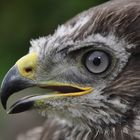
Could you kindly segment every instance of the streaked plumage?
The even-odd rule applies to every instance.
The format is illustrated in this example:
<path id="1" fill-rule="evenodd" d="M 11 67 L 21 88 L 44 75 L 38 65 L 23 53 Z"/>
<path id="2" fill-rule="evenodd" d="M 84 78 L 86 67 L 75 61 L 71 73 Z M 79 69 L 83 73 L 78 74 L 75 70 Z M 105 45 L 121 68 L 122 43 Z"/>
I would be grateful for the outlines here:
<path id="1" fill-rule="evenodd" d="M 34 63 L 30 70 L 29 67 L 25 73 L 19 70 L 22 75 L 22 80 L 27 83 L 27 79 L 31 78 L 28 83 L 46 88 L 55 90 L 64 93 L 61 97 L 60 94 L 54 95 L 40 96 L 23 99 L 18 102 L 10 109 L 10 113 L 20 112 L 31 108 L 32 107 L 37 109 L 41 115 L 46 116 L 47 120 L 43 127 L 44 128 L 39 128 L 38 133 L 40 140 L 136 140 L 140 139 L 140 103 L 139 99 L 140 95 L 140 0 L 113 0 L 88 10 L 81 13 L 71 20 L 60 26 L 58 28 L 53 35 L 51 35 L 31 41 L 31 46 L 29 54 L 35 53 L 38 57 L 38 61 L 35 70 L 34 68 Z M 88 57 L 93 58 L 92 53 L 94 52 L 96 55 L 102 52 L 106 54 L 103 54 L 104 58 L 110 59 L 109 65 L 106 70 L 98 74 L 93 73 L 87 68 L 91 63 L 85 67 L 85 63 Z M 9 91 L 8 89 L 9 94 L 5 95 L 7 86 L 5 86 L 7 81 L 12 79 L 17 79 L 17 73 L 14 66 L 12 78 L 4 78 L 6 79 L 2 87 L 2 102 L 4 107 L 8 98 L 14 91 Z M 60 89 L 61 85 L 56 84 L 55 86 L 46 85 L 46 81 L 53 82 L 69 84 L 66 88 L 63 84 L 61 91 Z M 86 89 L 79 88 L 82 87 L 86 87 L 89 91 L 91 86 L 94 89 L 89 93 L 91 94 L 83 93 Z M 23 66 L 19 61 L 15 66 L 23 68 Z M 69 96 L 72 91 L 76 96 Z M 77 92 L 80 92 L 80 96 L 76 95 Z M 70 85 L 76 85 L 72 89 Z M 93 71 L 98 72 L 94 67 Z M 27 134 L 26 139 L 30 139 Z M 95 63 L 98 68 L 98 63 Z M 28 71 L 31 72 L 28 76 Z M 23 140 L 20 137 L 19 140 Z M 35 75 L 30 75 L 35 73 Z"/>

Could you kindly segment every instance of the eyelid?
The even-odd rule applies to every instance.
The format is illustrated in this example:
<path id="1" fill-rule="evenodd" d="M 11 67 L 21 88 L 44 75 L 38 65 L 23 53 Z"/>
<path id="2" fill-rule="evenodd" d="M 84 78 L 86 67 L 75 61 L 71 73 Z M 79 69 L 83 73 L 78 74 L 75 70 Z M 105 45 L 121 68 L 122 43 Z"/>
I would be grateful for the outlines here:
<path id="1" fill-rule="evenodd" d="M 101 50 L 102 50 L 102 46 L 104 46 L 106 48 L 108 47 L 103 43 L 99 42 L 101 43 L 97 42 L 85 42 L 83 43 L 78 43 L 80 44 L 77 43 L 68 45 L 62 48 L 58 48 L 56 52 L 56 53 L 67 54 L 73 53 L 81 50 L 88 49 L 97 49 L 97 48 Z"/>
<path id="2" fill-rule="evenodd" d="M 68 53 L 72 53 L 78 51 L 85 49 L 89 49 L 92 48 L 93 50 L 94 47 L 99 45 L 99 43 L 94 43 L 96 42 L 92 43 L 88 43 L 80 45 L 76 45 L 73 47 L 68 49 Z"/>
<path id="3" fill-rule="evenodd" d="M 56 53 L 63 53 L 67 54 L 68 53 L 70 48 L 75 47 L 72 45 L 68 45 L 68 46 L 61 49 L 61 48 L 56 51 Z"/>
<path id="4" fill-rule="evenodd" d="M 73 45 L 69 48 L 67 48 L 67 54 L 69 54 L 83 50 L 88 50 L 86 51 L 91 50 L 97 50 L 104 51 L 110 53 L 114 52 L 110 50 L 112 49 L 108 47 L 110 46 L 108 46 L 103 43 L 95 42 L 91 42 L 89 43 L 85 43 L 81 45 L 82 44 L 74 45 Z"/>

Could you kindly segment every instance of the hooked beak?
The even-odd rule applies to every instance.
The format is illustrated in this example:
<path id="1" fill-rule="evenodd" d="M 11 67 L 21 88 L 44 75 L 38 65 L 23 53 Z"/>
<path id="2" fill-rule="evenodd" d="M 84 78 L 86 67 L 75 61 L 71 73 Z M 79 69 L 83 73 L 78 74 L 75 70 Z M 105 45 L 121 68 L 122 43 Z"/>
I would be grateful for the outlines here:
<path id="1" fill-rule="evenodd" d="M 11 69 L 7 74 L 4 79 L 1 88 L 1 101 L 4 108 L 6 109 L 7 103 L 8 98 L 13 94 L 19 91 L 30 87 L 37 86 L 41 88 L 45 88 L 51 90 L 53 94 L 39 95 L 34 95 L 22 98 L 23 99 L 18 100 L 15 104 L 11 106 L 9 111 L 7 112 L 10 113 L 17 113 L 32 109 L 36 103 L 46 102 L 45 101 L 45 100 L 49 100 L 49 98 L 56 97 L 54 98 L 61 97 L 72 97 L 81 96 L 90 93 L 94 89 L 90 87 L 81 87 L 69 84 L 60 83 L 56 82 L 47 81 L 44 83 L 45 82 L 36 83 L 36 76 L 37 62 L 38 58 L 36 54 L 34 53 L 30 54 L 29 54 L 20 59 Z"/>
<path id="2" fill-rule="evenodd" d="M 9 72 L 8 72 L 3 81 L 1 88 L 1 101 L 4 108 L 6 109 L 6 106 L 8 98 L 9 98 L 12 94 L 24 89 L 34 86 L 35 85 L 31 82 L 33 81 L 28 80 L 23 77 L 21 77 L 18 70 L 16 65 L 14 66 L 13 66 Z"/>
<path id="3" fill-rule="evenodd" d="M 36 70 L 37 64 L 37 55 L 36 53 L 32 53 L 23 57 L 16 62 L 16 63 L 9 71 L 6 75 L 2 83 L 1 90 L 1 101 L 4 108 L 6 109 L 7 103 L 8 98 L 13 94 L 21 90 L 31 87 L 35 86 L 34 82 Z"/>

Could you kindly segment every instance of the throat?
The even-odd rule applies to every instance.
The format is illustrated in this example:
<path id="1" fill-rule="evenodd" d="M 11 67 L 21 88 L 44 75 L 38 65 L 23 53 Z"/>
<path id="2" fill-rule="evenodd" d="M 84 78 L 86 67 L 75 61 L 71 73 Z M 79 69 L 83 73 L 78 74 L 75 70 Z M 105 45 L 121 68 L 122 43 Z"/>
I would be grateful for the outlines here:
<path id="1" fill-rule="evenodd" d="M 129 133 L 126 126 L 126 128 L 124 128 L 120 126 L 110 128 L 110 127 L 103 129 L 97 129 L 93 128 L 85 127 L 70 123 L 69 121 L 58 118 L 53 118 L 55 119 L 48 119 L 46 123 L 45 129 L 43 131 L 42 136 L 43 137 L 45 133 L 45 137 L 46 138 L 53 138 L 55 134 L 55 137 L 57 137 L 57 140 L 76 140 L 74 139 L 83 140 L 118 140 L 127 140 L 129 139 L 138 140 L 137 138 L 133 136 L 132 131 L 129 130 Z M 46 133 L 48 134 L 46 136 L 45 132 Z"/>

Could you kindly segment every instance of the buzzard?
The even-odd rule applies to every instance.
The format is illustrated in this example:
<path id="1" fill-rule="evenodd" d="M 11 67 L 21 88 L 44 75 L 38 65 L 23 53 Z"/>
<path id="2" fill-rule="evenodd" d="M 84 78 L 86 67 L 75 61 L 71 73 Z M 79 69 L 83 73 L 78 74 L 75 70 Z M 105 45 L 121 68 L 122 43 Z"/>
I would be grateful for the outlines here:
<path id="1" fill-rule="evenodd" d="M 4 108 L 6 109 L 6 105 L 8 98 L 13 94 L 28 87 L 38 87 L 46 90 L 46 94 L 37 93 L 37 95 L 33 94 L 19 100 L 13 105 L 9 109 L 8 113 L 17 113 L 32 109 L 36 109 L 41 115 L 46 117 L 46 123 L 38 130 L 29 133 L 34 139 L 41 140 L 140 140 L 140 0 L 112 0 L 96 7 L 90 9 L 79 14 L 75 17 L 64 24 L 58 27 L 54 34 L 31 41 L 31 46 L 28 54 L 17 61 L 4 78 L 1 89 L 1 100 Z"/>

